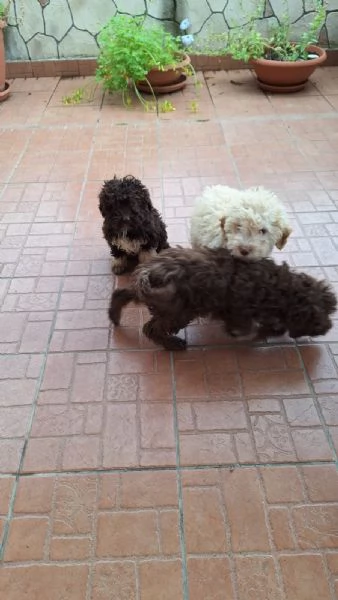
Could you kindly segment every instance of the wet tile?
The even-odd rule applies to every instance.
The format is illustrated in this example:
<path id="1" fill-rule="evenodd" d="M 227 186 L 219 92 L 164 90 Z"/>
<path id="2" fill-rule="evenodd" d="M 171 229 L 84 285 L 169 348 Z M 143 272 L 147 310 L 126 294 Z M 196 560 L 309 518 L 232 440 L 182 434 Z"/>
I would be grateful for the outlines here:
<path id="1" fill-rule="evenodd" d="M 333 466 L 320 465 L 322 466 L 304 466 L 302 470 L 305 483 L 308 491 L 309 497 L 312 502 L 323 502 L 338 501 L 338 474 L 336 468 Z"/>
<path id="2" fill-rule="evenodd" d="M 151 560 L 143 563 L 139 567 L 140 595 L 140 600 L 148 600 L 162 596 L 163 600 L 182 600 L 183 596 L 182 585 L 182 572 L 180 560 L 162 562 L 162 561 Z"/>
<path id="3" fill-rule="evenodd" d="M 96 574 L 103 573 L 104 568 L 99 559 L 119 561 L 128 566 L 129 556 L 140 557 L 149 556 L 154 562 L 154 573 L 159 567 L 161 576 L 161 567 L 163 559 L 179 563 L 181 573 L 178 528 L 178 509 L 176 473 L 153 471 L 148 473 L 126 473 L 119 475 L 70 475 L 20 478 L 5 554 L 5 562 L 25 563 L 49 558 L 57 563 L 67 560 L 84 560 L 91 556 L 91 548 L 95 539 L 95 554 Z M 2 496 L 1 513 L 6 512 L 10 494 L 9 480 L 1 479 Z M 122 505 L 118 510 L 115 502 L 107 501 L 113 489 L 112 484 L 122 499 Z M 96 588 L 101 585 L 100 579 L 96 579 Z M 107 574 L 111 571 L 106 561 Z M 145 581 L 145 586 L 151 585 L 150 581 Z M 21 544 L 22 536 L 27 543 Z M 141 494 L 136 494 L 140 488 Z"/>
<path id="4" fill-rule="evenodd" d="M 300 554 L 291 555 L 282 555 L 280 558 L 280 563 L 285 591 L 289 600 L 314 600 L 319 597 L 323 599 L 328 600 L 332 598 L 323 563 L 321 556 L 313 554 L 304 555 Z"/>
<path id="5" fill-rule="evenodd" d="M 151 556 L 159 552 L 156 528 L 156 514 L 153 510 L 145 513 L 127 513 L 103 514 L 99 516 L 98 523 L 98 539 L 96 551 L 99 558 L 109 558 L 124 557 L 132 555 L 137 556 Z"/>
<path id="6" fill-rule="evenodd" d="M 10 506 L 11 498 L 13 490 L 14 482 L 14 477 L 9 476 L 5 476 L 0 479 L 0 545 L 2 542 L 5 525 L 7 521 L 8 513 Z"/>
<path id="7" fill-rule="evenodd" d="M 234 596 L 234 591 L 229 560 L 227 557 L 215 557 L 211 556 L 205 557 L 199 557 L 195 556 L 188 559 L 188 570 L 189 590 L 192 597 L 197 600 L 222 600 L 225 594 L 227 599 L 233 600 Z"/>
<path id="8" fill-rule="evenodd" d="M 289 373 L 288 372 L 287 379 L 285 373 L 278 371 L 271 371 L 266 373 L 258 371 L 246 372 L 243 373 L 243 378 L 244 392 L 247 396 L 251 396 L 255 397 L 264 395 L 265 396 L 279 396 L 286 397 L 294 395 L 310 393 L 304 374 L 301 370 L 296 370 Z"/>
<path id="9" fill-rule="evenodd" d="M 38 517 L 24 518 L 18 517 L 12 519 L 10 524 L 9 533 L 4 556 L 4 562 L 22 562 L 43 560 L 44 555 L 44 549 L 48 527 L 48 519 L 43 517 Z M 22 545 L 22 539 L 26 541 Z"/>
<path id="10" fill-rule="evenodd" d="M 205 320 L 189 325 L 185 333 L 190 350 L 173 356 L 149 343 L 140 332 L 148 313 L 139 306 L 126 309 L 121 329 L 110 329 L 106 311 L 112 287 L 110 251 L 102 238 L 97 198 L 103 178 L 132 173 L 148 185 L 155 206 L 164 214 L 171 243 L 188 244 L 190 216 L 195 199 L 206 185 L 263 185 L 279 193 L 289 212 L 293 233 L 288 252 L 275 256 L 319 278 L 326 277 L 336 285 L 338 173 L 336 166 L 336 70 L 330 67 L 317 70 L 307 91 L 296 97 L 267 97 L 257 89 L 253 75 L 246 71 L 205 73 L 197 118 L 186 111 L 193 93 L 190 86 L 178 97 L 174 115 L 146 115 L 138 108 L 128 113 L 111 98 L 105 97 L 90 77 L 80 81 L 89 91 L 85 106 L 63 106 L 61 97 L 80 85 L 78 81 L 56 79 L 14 80 L 12 102 L 0 108 L 7 127 L 0 132 L 1 145 L 0 202 L 2 252 L 0 296 L 0 471 L 0 535 L 7 515 L 12 491 L 12 475 L 18 470 L 35 400 L 36 407 L 16 493 L 0 579 L 0 588 L 10 600 L 27 595 L 42 598 L 48 584 L 50 599 L 72 598 L 145 600 L 183 598 L 176 464 L 180 459 L 189 593 L 197 600 L 232 598 L 287 600 L 331 599 L 338 574 L 334 534 L 338 489 L 332 444 L 338 449 L 337 370 L 337 322 L 326 337 L 295 346 L 282 339 L 259 345 L 231 345 L 218 324 Z M 111 155 L 119 156 L 112 171 Z M 119 278 L 119 286 L 129 281 Z"/>
<path id="11" fill-rule="evenodd" d="M 1 450 L 0 457 L 1 473 L 15 472 L 18 467 L 25 438 L 29 431 L 34 401 L 36 397 L 38 379 L 43 365 L 43 357 L 38 354 L 2 355 L 0 363 L 0 413 L 1 417 L 0 434 L 0 442 Z"/>
<path id="12" fill-rule="evenodd" d="M 180 449 L 181 461 L 183 465 L 194 465 L 231 464 L 236 462 L 236 457 L 233 439 L 229 433 L 199 433 L 192 435 L 181 433 L 180 438 Z"/>
<path id="13" fill-rule="evenodd" d="M 252 550 L 269 551 L 270 545 L 263 507 L 263 495 L 258 476 L 258 472 L 254 469 L 245 470 L 223 471 L 222 484 L 225 501 L 225 503 L 229 517 L 232 540 L 232 547 L 236 552 Z"/>
<path id="14" fill-rule="evenodd" d="M 94 566 L 93 582 L 92 587 L 92 600 L 107 600 L 111 597 L 121 598 L 125 597 L 131 600 L 136 600 L 137 581 L 135 567 L 132 561 L 118 562 L 102 562 L 98 561 Z"/>
<path id="15" fill-rule="evenodd" d="M 11 567 L 6 566 L 1 570 L 0 577 L 0 585 L 9 600 L 16 600 L 16 598 L 24 597 L 28 590 L 31 597 L 41 597 L 45 594 L 45 590 L 48 585 L 50 600 L 59 600 L 60 597 L 70 594 L 74 600 L 82 600 L 86 592 L 88 569 L 87 565 L 68 565 L 63 563 L 53 565 L 33 564 L 29 565 L 21 564 Z M 13 590 L 13 576 L 14 574 L 16 584 Z"/>
<path id="16" fill-rule="evenodd" d="M 51 96 L 51 91 L 43 90 L 44 91 L 15 92 L 11 95 L 11 99 L 10 103 L 5 103 L 0 116 L 7 122 L 11 122 L 12 127 L 29 126 L 35 126 L 39 124 Z"/>
<path id="17" fill-rule="evenodd" d="M 326 548 L 336 548 L 336 542 L 335 535 L 333 531 L 334 523 L 337 518 L 338 508 L 338 504 L 323 506 L 310 506 L 294 507 L 292 511 L 292 515 L 297 541 L 301 549 Z"/>
<path id="18" fill-rule="evenodd" d="M 185 533 L 187 552 L 192 554 L 207 553 L 225 553 L 228 549 L 228 543 L 226 537 L 226 530 L 222 504 L 222 498 L 220 492 L 214 488 L 192 488 L 186 487 L 183 492 L 183 496 L 185 508 Z"/>
<path id="19" fill-rule="evenodd" d="M 243 598 L 250 600 L 258 599 L 263 600 L 268 597 L 274 600 L 281 600 L 282 595 L 277 576 L 276 568 L 272 557 L 268 556 L 259 557 L 251 556 L 237 556 L 235 560 L 236 571 L 239 584 L 239 592 Z"/>
<path id="20" fill-rule="evenodd" d="M 329 504 L 325 505 L 325 490 L 320 494 L 319 489 L 329 474 L 327 466 L 304 467 L 301 471 L 297 466 L 226 469 L 212 469 L 182 473 L 183 503 L 189 582 L 198 595 L 214 598 L 219 592 L 215 583 L 222 581 L 231 599 L 233 592 L 231 571 L 226 554 L 230 548 L 238 587 L 243 597 L 264 599 L 268 596 L 280 600 L 284 599 L 281 586 L 280 573 L 282 574 L 284 587 L 287 591 L 286 599 L 319 595 L 331 599 L 323 559 L 326 552 L 332 552 L 334 542 L 333 525 L 337 504 L 333 486 L 327 498 Z M 276 565 L 271 553 L 270 540 L 274 543 L 278 552 Z M 303 488 L 303 475 L 307 472 L 306 477 L 311 487 Z M 303 581 L 296 579 L 299 566 L 304 575 Z M 333 573 L 337 572 L 332 556 L 329 567 Z M 308 499 L 307 490 L 312 489 L 315 496 Z M 313 577 L 314 591 L 308 586 Z M 305 576 L 313 568 L 315 575 Z M 220 567 L 216 574 L 216 564 Z"/>
<path id="21" fill-rule="evenodd" d="M 267 501 L 272 504 L 276 504 L 293 502 L 296 503 L 304 500 L 304 493 L 299 472 L 293 467 L 268 467 L 261 470 L 263 482 L 266 492 Z"/>
<path id="22" fill-rule="evenodd" d="M 291 524 L 291 515 L 287 507 L 274 507 L 269 509 L 268 513 L 272 537 L 277 550 L 281 551 L 286 550 L 293 550 L 295 547 L 295 542 Z"/>
<path id="23" fill-rule="evenodd" d="M 172 397 L 169 356 L 165 353 L 156 351 L 107 353 L 103 351 L 56 353 L 48 355 L 23 468 L 29 471 L 73 470 L 141 466 L 176 465 L 176 442 L 174 430 L 174 415 L 172 403 L 166 396 Z M 164 388 L 158 387 L 157 382 L 165 383 Z M 43 458 L 38 456 L 43 448 Z"/>
<path id="24" fill-rule="evenodd" d="M 291 433 L 295 445 L 298 461 L 317 460 L 326 460 L 330 461 L 333 460 L 333 454 L 327 438 L 324 431 L 319 429 L 294 429 Z"/>

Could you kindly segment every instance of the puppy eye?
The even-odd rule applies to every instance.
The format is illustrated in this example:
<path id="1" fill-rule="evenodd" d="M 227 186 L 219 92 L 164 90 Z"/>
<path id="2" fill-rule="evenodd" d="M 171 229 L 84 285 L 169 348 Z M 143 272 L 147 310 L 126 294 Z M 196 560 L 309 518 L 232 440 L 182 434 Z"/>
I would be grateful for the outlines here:
<path id="1" fill-rule="evenodd" d="M 260 234 L 265 235 L 267 233 L 267 229 L 266 228 L 262 228 L 261 230 L 260 228 Z"/>

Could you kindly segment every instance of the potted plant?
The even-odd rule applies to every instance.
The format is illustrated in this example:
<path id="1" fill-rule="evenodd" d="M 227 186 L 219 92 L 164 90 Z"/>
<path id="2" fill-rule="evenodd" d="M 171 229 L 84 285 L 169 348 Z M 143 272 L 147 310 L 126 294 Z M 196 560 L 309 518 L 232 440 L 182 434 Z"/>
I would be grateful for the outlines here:
<path id="1" fill-rule="evenodd" d="M 8 97 L 10 93 L 10 83 L 6 79 L 6 65 L 5 56 L 4 39 L 3 30 L 7 25 L 7 21 L 9 9 L 9 1 L 6 5 L 0 2 L 0 102 L 5 101 Z"/>
<path id="2" fill-rule="evenodd" d="M 187 77 L 191 69 L 189 56 L 184 52 L 184 47 L 193 41 L 193 37 L 188 35 L 177 37 L 166 31 L 161 27 L 145 27 L 144 18 L 124 15 L 116 15 L 107 24 L 99 34 L 100 53 L 98 58 L 97 79 L 103 83 L 104 88 L 110 92 L 121 92 L 124 105 L 131 105 L 130 89 L 134 90 L 141 103 L 147 108 L 148 104 L 141 95 L 140 91 L 151 93 L 154 98 L 159 94 L 167 93 L 181 89 L 185 86 Z M 185 20 L 182 24 L 190 26 L 189 22 Z"/>
<path id="3" fill-rule="evenodd" d="M 303 89 L 308 79 L 318 65 L 324 62 L 327 56 L 325 50 L 315 45 L 318 39 L 318 33 L 325 21 L 326 9 L 321 0 L 314 0 L 314 16 L 306 31 L 302 33 L 298 41 L 293 41 L 291 37 L 291 25 L 289 15 L 285 14 L 276 27 L 272 28 L 266 37 L 258 30 L 259 15 L 263 13 L 264 3 L 260 2 L 258 8 L 249 18 L 246 26 L 233 28 L 226 36 L 226 44 L 224 52 L 235 59 L 247 62 L 252 66 L 256 74 L 258 84 L 263 90 L 271 92 L 293 92 Z"/>

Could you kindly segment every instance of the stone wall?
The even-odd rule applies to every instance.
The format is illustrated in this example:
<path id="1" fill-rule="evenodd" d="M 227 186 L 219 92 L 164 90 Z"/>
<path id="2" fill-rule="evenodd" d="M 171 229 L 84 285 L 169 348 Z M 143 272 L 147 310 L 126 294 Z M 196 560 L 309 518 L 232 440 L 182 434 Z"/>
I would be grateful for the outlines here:
<path id="1" fill-rule="evenodd" d="M 146 19 L 151 23 L 161 21 L 170 31 L 177 31 L 177 22 L 188 16 L 192 24 L 191 31 L 200 40 L 212 31 L 219 32 L 244 22 L 246 10 L 250 12 L 257 4 L 257 0 L 11 0 L 9 25 L 5 32 L 6 55 L 8 60 L 41 60 L 97 57 L 98 51 L 97 37 L 100 30 L 110 17 L 118 13 L 124 13 L 136 15 L 146 15 Z M 338 0 L 328 0 L 326 22 L 321 33 L 321 44 L 327 47 L 338 47 Z M 289 11 L 294 27 L 295 34 L 306 27 L 306 23 L 312 18 L 311 10 L 314 0 L 288 0 Z M 266 0 L 263 25 L 275 22 L 285 11 L 285 0 Z"/>

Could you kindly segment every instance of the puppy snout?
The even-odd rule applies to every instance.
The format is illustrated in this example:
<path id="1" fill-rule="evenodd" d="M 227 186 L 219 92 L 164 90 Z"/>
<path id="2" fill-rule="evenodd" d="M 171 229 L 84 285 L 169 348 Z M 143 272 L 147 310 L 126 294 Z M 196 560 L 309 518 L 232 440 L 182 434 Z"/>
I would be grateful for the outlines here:
<path id="1" fill-rule="evenodd" d="M 240 248 L 239 246 L 239 251 L 242 256 L 248 256 L 250 254 L 251 250 L 251 248 L 242 246 Z"/>

